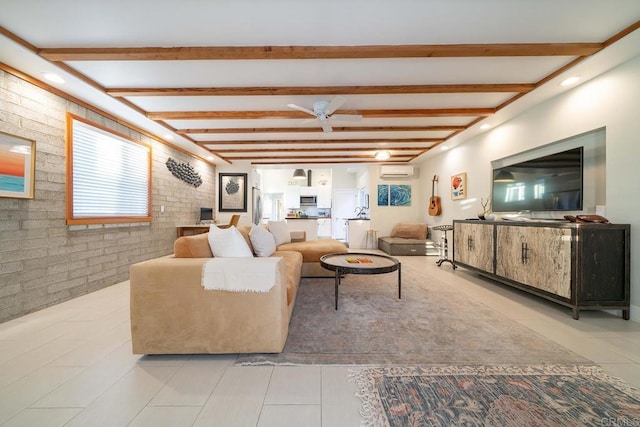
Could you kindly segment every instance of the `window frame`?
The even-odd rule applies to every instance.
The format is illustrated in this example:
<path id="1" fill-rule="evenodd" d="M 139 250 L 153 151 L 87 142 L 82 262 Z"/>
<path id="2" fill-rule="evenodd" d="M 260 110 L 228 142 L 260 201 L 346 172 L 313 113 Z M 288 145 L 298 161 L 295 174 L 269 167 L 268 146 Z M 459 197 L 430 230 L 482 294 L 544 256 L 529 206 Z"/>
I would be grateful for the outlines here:
<path id="1" fill-rule="evenodd" d="M 124 223 L 131 223 L 152 222 L 152 148 L 150 144 L 140 141 L 79 116 L 71 113 L 67 113 L 66 122 L 66 225 L 75 225 L 107 224 Z M 122 215 L 114 216 L 74 217 L 73 190 L 74 186 L 73 165 L 73 130 L 74 120 L 112 135 L 117 138 L 145 147 L 147 150 L 147 210 L 146 215 Z"/>

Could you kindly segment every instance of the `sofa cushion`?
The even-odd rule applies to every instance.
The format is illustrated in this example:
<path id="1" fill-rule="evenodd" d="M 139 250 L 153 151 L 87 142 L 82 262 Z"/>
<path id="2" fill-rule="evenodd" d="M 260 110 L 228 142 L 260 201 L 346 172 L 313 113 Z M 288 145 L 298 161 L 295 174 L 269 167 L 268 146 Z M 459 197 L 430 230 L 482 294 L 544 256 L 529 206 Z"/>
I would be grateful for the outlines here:
<path id="1" fill-rule="evenodd" d="M 247 244 L 241 233 L 233 226 L 226 229 L 221 229 L 215 226 L 211 226 L 208 236 L 208 240 L 214 257 L 253 257 L 253 253 Z"/>
<path id="2" fill-rule="evenodd" d="M 423 223 L 397 223 L 393 228 L 391 233 L 391 237 L 401 238 L 420 239 L 427 239 L 427 224 Z"/>
<path id="3" fill-rule="evenodd" d="M 177 239 L 174 243 L 174 256 L 177 258 L 209 258 L 214 257 L 210 247 L 208 239 L 208 233 L 201 234 L 190 236 L 184 236 Z"/>
<path id="4" fill-rule="evenodd" d="M 319 262 L 320 257 L 329 253 L 343 252 L 347 252 L 347 248 L 345 244 L 336 240 L 330 239 L 320 239 L 318 240 L 313 240 L 301 242 L 295 242 L 283 244 L 277 247 L 277 251 L 296 251 L 301 253 L 304 262 Z"/>
<path id="5" fill-rule="evenodd" d="M 261 226 L 252 225 L 249 233 L 249 237 L 253 248 L 254 253 L 259 257 L 268 257 L 272 255 L 275 251 L 276 247 L 275 240 L 272 234 L 267 230 Z"/>
<path id="6" fill-rule="evenodd" d="M 269 221 L 268 224 L 269 231 L 273 234 L 277 246 L 282 244 L 291 242 L 291 236 L 286 221 Z"/>

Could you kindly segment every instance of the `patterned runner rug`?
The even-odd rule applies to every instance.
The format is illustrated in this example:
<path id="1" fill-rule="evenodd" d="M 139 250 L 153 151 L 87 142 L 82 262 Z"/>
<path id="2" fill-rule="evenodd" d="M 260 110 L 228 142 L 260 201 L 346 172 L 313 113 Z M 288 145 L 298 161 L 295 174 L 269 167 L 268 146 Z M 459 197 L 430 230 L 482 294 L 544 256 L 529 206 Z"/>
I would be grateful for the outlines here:
<path id="1" fill-rule="evenodd" d="M 508 427 L 537 426 L 542 427 L 559 426 L 640 426 L 640 392 L 617 379 L 606 375 L 597 366 L 566 366 L 540 365 L 536 366 L 462 366 L 365 368 L 350 373 L 350 379 L 356 382 L 362 402 L 362 414 L 368 426 L 495 426 Z"/>
<path id="2" fill-rule="evenodd" d="M 389 365 L 462 364 L 593 364 L 590 361 L 476 301 L 450 284 L 441 282 L 432 275 L 408 263 L 402 267 L 403 290 L 402 299 L 398 299 L 396 273 L 376 275 L 349 275 L 344 278 L 339 293 L 339 310 L 334 309 L 334 279 L 303 279 L 299 289 L 285 347 L 281 354 L 240 354 L 235 364 L 251 365 L 256 364 L 385 364 Z"/>

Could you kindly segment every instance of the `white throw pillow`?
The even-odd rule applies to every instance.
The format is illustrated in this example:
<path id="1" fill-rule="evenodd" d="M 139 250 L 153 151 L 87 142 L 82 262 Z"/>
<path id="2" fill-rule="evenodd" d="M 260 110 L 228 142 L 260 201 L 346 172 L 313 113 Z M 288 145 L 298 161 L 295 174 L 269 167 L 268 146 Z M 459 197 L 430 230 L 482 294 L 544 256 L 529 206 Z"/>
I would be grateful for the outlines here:
<path id="1" fill-rule="evenodd" d="M 286 221 L 269 221 L 268 224 L 269 231 L 271 232 L 275 240 L 276 246 L 286 243 L 291 243 L 291 238 L 289 230 Z"/>
<path id="2" fill-rule="evenodd" d="M 276 243 L 273 235 L 267 230 L 262 226 L 257 226 L 253 224 L 249 233 L 249 237 L 252 245 L 255 252 L 258 257 L 269 257 L 275 252 L 276 248 Z"/>
<path id="3" fill-rule="evenodd" d="M 226 229 L 221 229 L 214 225 L 211 225 L 208 237 L 209 244 L 214 257 L 254 257 L 246 241 L 240 232 L 239 232 L 234 225 Z"/>

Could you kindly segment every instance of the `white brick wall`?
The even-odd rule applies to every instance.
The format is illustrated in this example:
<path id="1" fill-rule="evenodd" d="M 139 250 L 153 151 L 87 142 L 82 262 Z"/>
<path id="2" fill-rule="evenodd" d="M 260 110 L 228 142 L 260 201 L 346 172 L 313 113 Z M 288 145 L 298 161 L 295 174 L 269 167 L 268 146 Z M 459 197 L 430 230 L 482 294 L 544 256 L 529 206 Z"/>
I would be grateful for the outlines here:
<path id="1" fill-rule="evenodd" d="M 171 253 L 176 234 L 176 225 L 195 222 L 201 206 L 215 207 L 215 168 L 207 164 L 152 140 L 83 107 L 63 99 L 0 70 L 0 131 L 36 141 L 35 199 L 31 200 L 0 198 L 0 322 L 13 318 L 128 279 L 129 266 L 134 263 Z M 153 222 L 149 224 L 135 224 L 90 228 L 67 227 L 65 223 L 65 115 L 67 111 L 151 144 L 153 155 L 152 172 Z M 180 162 L 190 162 L 203 178 L 203 185 L 196 189 L 172 176 L 165 165 L 168 156 Z M 160 214 L 160 205 L 165 205 L 165 213 Z"/>

